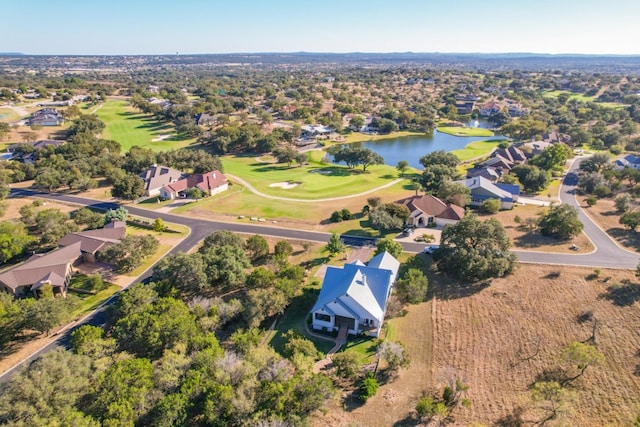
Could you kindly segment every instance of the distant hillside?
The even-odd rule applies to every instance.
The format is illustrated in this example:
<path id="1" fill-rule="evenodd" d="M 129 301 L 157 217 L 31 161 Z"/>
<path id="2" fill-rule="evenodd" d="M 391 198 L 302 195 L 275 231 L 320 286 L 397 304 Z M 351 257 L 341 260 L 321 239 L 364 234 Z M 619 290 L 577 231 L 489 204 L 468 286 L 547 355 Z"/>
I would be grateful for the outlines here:
<path id="1" fill-rule="evenodd" d="M 20 52 L 0 52 L 0 56 L 24 56 L 24 54 Z"/>

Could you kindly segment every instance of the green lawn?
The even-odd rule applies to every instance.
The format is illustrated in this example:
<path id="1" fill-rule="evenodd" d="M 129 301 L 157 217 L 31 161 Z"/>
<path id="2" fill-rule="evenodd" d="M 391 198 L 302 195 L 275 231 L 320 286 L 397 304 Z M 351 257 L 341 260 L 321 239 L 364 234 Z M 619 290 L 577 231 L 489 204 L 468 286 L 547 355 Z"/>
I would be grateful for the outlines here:
<path id="1" fill-rule="evenodd" d="M 476 136 L 480 137 L 489 136 L 494 136 L 494 134 L 491 130 L 482 128 L 460 127 L 437 127 L 438 132 L 444 133 L 455 136 Z"/>
<path id="2" fill-rule="evenodd" d="M 493 140 L 488 140 L 484 141 L 479 141 L 473 142 L 467 145 L 464 149 L 460 149 L 451 151 L 451 153 L 456 155 L 459 158 L 461 162 L 464 162 L 484 156 L 488 156 L 494 148 L 496 148 L 501 141 Z"/>
<path id="3" fill-rule="evenodd" d="M 542 92 L 542 96 L 546 98 L 557 98 L 560 94 L 565 94 L 569 95 L 568 100 L 574 99 L 585 103 L 589 102 L 593 102 L 603 107 L 615 109 L 624 108 L 625 106 L 624 104 L 613 102 L 598 102 L 596 96 L 587 96 L 583 94 L 560 90 L 550 90 Z"/>
<path id="4" fill-rule="evenodd" d="M 87 314 L 98 307 L 109 298 L 114 294 L 120 290 L 120 287 L 116 285 L 110 285 L 109 287 L 101 291 L 94 295 L 84 294 L 75 294 L 81 301 L 81 302 L 78 308 L 72 312 L 72 318 L 78 318 L 83 316 Z"/>
<path id="5" fill-rule="evenodd" d="M 195 142 L 196 139 L 178 140 L 173 137 L 159 141 L 152 141 L 165 135 L 174 135 L 175 131 L 172 125 L 159 122 L 150 115 L 138 112 L 131 107 L 128 102 L 117 100 L 107 100 L 96 112 L 97 116 L 107 125 L 102 135 L 103 138 L 115 140 L 121 144 L 123 151 L 127 151 L 133 146 L 145 147 L 157 151 L 165 151 L 185 147 Z"/>
<path id="6" fill-rule="evenodd" d="M 325 164 L 312 158 L 309 164 L 301 167 L 295 165 L 290 167 L 285 164 L 266 163 L 258 161 L 254 157 L 227 156 L 222 159 L 225 172 L 241 177 L 262 193 L 276 196 L 299 199 L 313 200 L 357 194 L 383 185 L 397 178 L 397 172 L 394 167 L 383 165 L 370 166 L 365 173 L 362 168 L 350 169 L 344 166 L 329 163 Z M 273 187 L 269 185 L 283 182 L 298 183 L 296 187 L 288 189 Z"/>

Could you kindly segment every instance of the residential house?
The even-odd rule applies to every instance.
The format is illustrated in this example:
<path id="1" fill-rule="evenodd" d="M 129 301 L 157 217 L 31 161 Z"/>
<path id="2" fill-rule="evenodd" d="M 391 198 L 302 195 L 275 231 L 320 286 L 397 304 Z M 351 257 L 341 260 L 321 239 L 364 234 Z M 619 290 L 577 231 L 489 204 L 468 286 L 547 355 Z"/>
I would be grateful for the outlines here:
<path id="1" fill-rule="evenodd" d="M 518 200 L 520 193 L 520 186 L 500 183 L 493 183 L 489 180 L 481 176 L 477 176 L 472 178 L 468 178 L 457 182 L 461 183 L 471 190 L 471 201 L 470 205 L 475 206 L 480 206 L 486 199 L 498 199 L 501 203 L 501 209 L 511 209 Z"/>
<path id="2" fill-rule="evenodd" d="M 455 105 L 455 106 L 457 110 L 458 114 L 470 114 L 472 113 L 475 106 L 475 102 L 473 101 L 457 101 Z"/>
<path id="3" fill-rule="evenodd" d="M 522 144 L 526 149 L 525 155 L 530 158 L 541 153 L 545 149 L 553 145 L 553 142 L 537 141 L 533 141 Z"/>
<path id="4" fill-rule="evenodd" d="M 379 336 L 383 323 L 388 300 L 397 276 L 400 262 L 387 252 L 383 252 L 371 259 L 367 266 L 360 261 L 340 267 L 328 266 L 319 296 L 312 310 L 312 328 L 316 330 L 345 330 L 349 334 L 356 335 L 362 333 L 366 333 L 371 336 Z"/>
<path id="5" fill-rule="evenodd" d="M 92 263 L 96 263 L 96 255 L 107 247 L 119 243 L 126 235 L 126 223 L 122 221 L 113 221 L 107 224 L 101 229 L 89 230 L 78 232 L 73 232 L 66 235 L 57 242 L 58 246 L 63 247 L 72 246 L 79 243 L 82 257 L 84 262 Z"/>
<path id="6" fill-rule="evenodd" d="M 200 113 L 196 115 L 195 116 L 195 123 L 199 126 L 211 126 L 217 123 L 217 121 L 218 115 L 212 115 L 205 113 Z"/>
<path id="7" fill-rule="evenodd" d="M 185 177 L 185 174 L 179 170 L 163 166 L 159 166 L 155 164 L 140 174 L 140 176 L 145 184 L 145 194 L 150 197 L 156 196 L 160 194 L 160 189 L 165 185 L 176 182 Z"/>
<path id="8" fill-rule="evenodd" d="M 317 124 L 315 125 L 305 125 L 301 126 L 301 134 L 302 138 L 311 138 L 321 136 L 325 137 L 329 135 L 334 132 L 333 128 Z"/>
<path id="9" fill-rule="evenodd" d="M 35 125 L 44 126 L 61 126 L 64 122 L 64 117 L 56 109 L 52 108 L 45 108 L 40 110 L 39 110 L 32 114 L 27 121 L 27 125 L 31 126 Z"/>
<path id="10" fill-rule="evenodd" d="M 520 104 L 514 103 L 509 103 L 508 102 L 507 107 L 508 112 L 511 117 L 520 117 L 524 115 L 529 114 L 530 110 L 521 106 Z"/>
<path id="11" fill-rule="evenodd" d="M 496 157 L 499 156 L 508 160 L 516 165 L 526 162 L 527 158 L 524 152 L 514 145 L 510 145 L 509 147 L 505 148 L 498 148 L 492 153 L 492 157 Z"/>
<path id="12" fill-rule="evenodd" d="M 160 198 L 166 200 L 187 197 L 188 190 L 195 188 L 199 189 L 205 194 L 210 196 L 228 190 L 228 182 L 226 176 L 221 172 L 216 170 L 203 174 L 195 174 L 172 183 L 162 186 L 160 190 Z"/>
<path id="13" fill-rule="evenodd" d="M 629 154 L 623 158 L 615 160 L 615 165 L 617 169 L 629 168 L 636 169 L 640 169 L 640 157 L 633 155 Z"/>
<path id="14" fill-rule="evenodd" d="M 467 169 L 466 174 L 466 178 L 471 178 L 481 176 L 493 182 L 497 182 L 504 174 L 502 168 L 498 168 L 486 166 L 484 167 L 479 166 L 475 166 L 475 167 Z"/>
<path id="15" fill-rule="evenodd" d="M 410 212 L 410 215 L 407 221 L 407 225 L 417 227 L 424 227 L 435 224 L 441 226 L 449 224 L 454 224 L 464 217 L 465 213 L 464 208 L 458 206 L 444 201 L 432 195 L 424 195 L 411 197 L 395 202 L 407 206 Z"/>
<path id="16" fill-rule="evenodd" d="M 35 153 L 42 149 L 50 146 L 55 148 L 65 143 L 65 141 L 57 140 L 46 139 L 33 142 L 26 142 L 18 144 L 13 144 L 7 148 L 7 152 L 15 153 L 12 159 L 21 161 L 27 163 L 34 163 L 36 159 Z M 34 151 L 30 153 L 21 152 L 17 152 L 18 148 L 27 145 L 33 147 Z"/>
<path id="17" fill-rule="evenodd" d="M 479 111 L 479 112 L 481 116 L 487 116 L 485 117 L 491 116 L 500 112 L 502 107 L 499 103 L 492 101 L 491 101 L 482 105 L 482 106 Z"/>
<path id="18" fill-rule="evenodd" d="M 54 294 L 65 295 L 69 284 L 73 265 L 81 255 L 81 242 L 76 243 L 44 254 L 35 254 L 22 264 L 0 273 L 0 289 L 19 297 L 26 296 L 34 293 L 43 286 L 48 285 L 52 286 Z"/>

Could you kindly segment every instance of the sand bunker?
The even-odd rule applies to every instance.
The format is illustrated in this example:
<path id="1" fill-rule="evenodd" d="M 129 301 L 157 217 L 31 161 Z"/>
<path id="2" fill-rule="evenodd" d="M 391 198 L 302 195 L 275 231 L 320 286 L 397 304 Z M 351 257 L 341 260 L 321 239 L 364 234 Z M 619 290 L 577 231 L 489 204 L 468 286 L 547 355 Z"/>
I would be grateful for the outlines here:
<path id="1" fill-rule="evenodd" d="M 168 134 L 163 134 L 157 137 L 152 139 L 152 142 L 156 142 L 168 139 L 172 137 L 172 135 Z"/>
<path id="2" fill-rule="evenodd" d="M 286 182 L 279 182 L 270 184 L 269 187 L 277 187 L 285 189 L 289 189 L 294 188 L 300 185 L 302 183 L 298 182 L 295 182 L 290 181 Z"/>

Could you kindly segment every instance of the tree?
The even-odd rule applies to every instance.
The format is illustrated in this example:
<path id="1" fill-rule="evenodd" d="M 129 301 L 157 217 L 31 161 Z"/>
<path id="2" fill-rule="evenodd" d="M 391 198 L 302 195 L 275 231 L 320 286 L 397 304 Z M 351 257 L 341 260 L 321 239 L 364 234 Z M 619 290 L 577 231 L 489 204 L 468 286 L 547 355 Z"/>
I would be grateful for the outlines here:
<path id="1" fill-rule="evenodd" d="M 128 217 L 128 213 L 127 209 L 122 206 L 114 210 L 110 209 L 105 213 L 104 222 L 106 224 L 116 220 L 125 222 Z"/>
<path id="2" fill-rule="evenodd" d="M 618 196 L 614 201 L 615 206 L 618 213 L 624 213 L 629 211 L 631 207 L 631 203 L 632 199 L 631 196 L 625 194 L 625 195 Z"/>
<path id="3" fill-rule="evenodd" d="M 153 230 L 157 232 L 162 232 L 166 231 L 167 227 L 163 220 L 160 218 L 156 218 L 154 221 L 153 226 Z"/>
<path id="4" fill-rule="evenodd" d="M 374 256 L 378 255 L 386 251 L 387 252 L 396 258 L 400 257 L 403 251 L 403 247 L 400 243 L 388 238 L 386 238 L 379 241 L 376 246 L 376 250 Z"/>
<path id="5" fill-rule="evenodd" d="M 35 185 L 46 189 L 50 192 L 52 192 L 63 186 L 65 179 L 62 173 L 59 171 L 49 167 L 38 169 L 38 173 L 35 180 Z"/>
<path id="6" fill-rule="evenodd" d="M 363 165 L 363 171 L 366 171 L 368 166 L 379 164 L 383 164 L 384 160 L 381 156 L 370 149 L 361 147 L 348 146 L 342 148 L 334 154 L 334 162 L 338 163 L 341 162 L 345 162 L 349 168 L 354 168 L 359 165 Z"/>
<path id="7" fill-rule="evenodd" d="M 78 210 L 73 213 L 73 221 L 78 225 L 86 225 L 88 230 L 97 229 L 103 227 L 105 223 L 104 219 L 104 215 L 94 212 L 88 208 L 85 207 Z"/>
<path id="8" fill-rule="evenodd" d="M 72 310 L 75 301 L 70 298 L 62 298 L 42 297 L 31 302 L 25 308 L 25 318 L 27 323 L 27 327 L 48 335 L 52 329 L 61 324 L 68 319 L 70 311 Z M 41 292 L 47 292 L 41 288 Z"/>
<path id="9" fill-rule="evenodd" d="M 585 192 L 590 194 L 593 193 L 596 188 L 597 187 L 605 183 L 605 178 L 598 172 L 589 172 L 581 175 L 578 181 L 578 188 L 582 189 Z"/>
<path id="10" fill-rule="evenodd" d="M 262 236 L 257 234 L 248 238 L 245 244 L 245 249 L 249 252 L 249 256 L 251 260 L 257 260 L 262 259 L 268 255 L 269 251 L 269 246 L 267 240 Z"/>
<path id="11" fill-rule="evenodd" d="M 498 212 L 499 211 L 501 207 L 501 203 L 499 199 L 495 199 L 491 198 L 492 199 L 487 199 L 482 202 L 481 209 L 484 213 L 490 214 L 494 214 Z"/>
<path id="12" fill-rule="evenodd" d="M 574 365 L 577 369 L 578 373 L 574 376 L 566 379 L 562 382 L 567 383 L 575 380 L 584 374 L 586 370 L 589 366 L 597 366 L 605 362 L 605 357 L 595 346 L 579 342 L 573 342 L 563 350 L 562 355 L 563 360 L 569 364 Z"/>
<path id="13" fill-rule="evenodd" d="M 126 174 L 125 176 L 114 183 L 111 192 L 112 196 L 118 198 L 130 200 L 135 200 L 141 197 L 145 194 L 144 181 L 138 175 Z"/>
<path id="14" fill-rule="evenodd" d="M 424 168 L 420 178 L 420 182 L 427 193 L 434 193 L 446 182 L 456 178 L 458 174 L 455 168 L 441 164 L 435 164 L 433 165 L 429 165 Z"/>
<path id="15" fill-rule="evenodd" d="M 258 326 L 264 319 L 278 314 L 282 314 L 288 305 L 288 301 L 283 291 L 275 288 L 263 288 L 261 289 L 252 289 L 247 292 L 247 303 L 245 307 L 245 315 L 250 326 Z"/>
<path id="16" fill-rule="evenodd" d="M 564 388 L 557 381 L 541 381 L 534 384 L 530 394 L 531 400 L 534 404 L 534 408 L 538 411 L 542 411 L 542 420 L 538 421 L 538 425 L 544 425 L 546 422 L 563 417 L 569 413 L 572 401 L 575 398 L 574 393 Z"/>
<path id="17" fill-rule="evenodd" d="M 381 235 L 385 231 L 390 230 L 399 229 L 404 226 L 404 221 L 401 219 L 403 218 L 395 217 L 387 211 L 383 209 L 377 209 L 374 211 L 370 212 L 369 216 L 372 227 L 380 230 Z"/>
<path id="18" fill-rule="evenodd" d="M 296 158 L 298 154 L 297 150 L 291 146 L 284 147 L 280 147 L 273 151 L 273 154 L 276 158 L 279 163 L 287 163 L 287 167 L 291 167 L 291 165 Z"/>
<path id="19" fill-rule="evenodd" d="M 482 280 L 492 277 L 502 277 L 511 273 L 516 265 L 516 256 L 509 251 L 510 241 L 502 224 L 493 218 L 481 222 L 475 215 L 467 215 L 456 224 L 445 227 L 442 233 L 440 249 L 433 254 L 438 264 L 438 268 L 463 280 L 470 281 Z"/>
<path id="20" fill-rule="evenodd" d="M 145 258 L 155 253 L 159 245 L 159 241 L 155 237 L 148 235 L 130 235 L 121 240 L 119 243 L 108 246 L 103 251 L 99 253 L 99 259 L 105 262 L 115 265 L 118 272 L 129 272 L 140 266 Z"/>
<path id="21" fill-rule="evenodd" d="M 337 233 L 333 232 L 331 237 L 328 243 L 325 247 L 325 250 L 329 252 L 331 256 L 333 256 L 339 253 L 341 253 L 345 250 L 344 244 Z"/>
<path id="22" fill-rule="evenodd" d="M 400 176 L 404 176 L 405 174 L 409 168 L 409 164 L 407 161 L 403 160 L 402 160 L 398 162 L 396 168 L 400 174 Z"/>
<path id="23" fill-rule="evenodd" d="M 608 154 L 604 153 L 597 153 L 584 160 L 580 164 L 580 170 L 587 172 L 599 172 L 607 167 L 610 163 L 610 158 Z"/>
<path id="24" fill-rule="evenodd" d="M 54 208 L 39 210 L 35 217 L 35 232 L 41 236 L 40 240 L 44 244 L 48 245 L 56 242 L 71 231 L 75 231 L 77 228 L 74 223 L 69 223 L 69 214 L 66 213 Z"/>
<path id="25" fill-rule="evenodd" d="M 471 202 L 471 190 L 463 184 L 450 181 L 443 181 L 437 189 L 437 197 L 461 207 L 464 207 Z"/>
<path id="26" fill-rule="evenodd" d="M 640 223 L 640 211 L 630 211 L 623 213 L 619 220 L 619 223 L 628 227 L 629 227 L 634 234 L 636 233 L 636 229 Z"/>
<path id="27" fill-rule="evenodd" d="M 387 367 L 391 372 L 396 373 L 401 368 L 410 366 L 410 358 L 405 348 L 401 343 L 392 341 L 385 341 L 387 340 L 381 342 L 378 347 L 377 354 L 378 358 L 386 361 Z"/>
<path id="28" fill-rule="evenodd" d="M 426 168 L 430 166 L 439 165 L 446 166 L 450 168 L 456 168 L 459 162 L 459 158 L 454 154 L 451 153 L 444 150 L 439 150 L 430 153 L 420 158 L 419 162 Z"/>
<path id="29" fill-rule="evenodd" d="M 546 170 L 543 170 L 534 165 L 520 164 L 512 169 L 512 173 L 517 176 L 519 181 L 522 185 L 524 190 L 527 192 L 536 193 L 543 190 L 548 184 L 551 178 L 550 172 Z"/>
<path id="30" fill-rule="evenodd" d="M 379 385 L 376 379 L 369 373 L 362 381 L 359 387 L 358 392 L 358 396 L 361 400 L 365 401 L 374 396 L 377 392 Z"/>
<path id="31" fill-rule="evenodd" d="M 0 264 L 4 264 L 14 257 L 22 254 L 28 246 L 32 244 L 36 239 L 29 235 L 23 223 L 14 223 L 7 221 L 2 221 L 0 224 Z"/>
<path id="32" fill-rule="evenodd" d="M 203 259 L 206 266 L 206 272 L 210 286 L 229 290 L 234 288 L 243 284 L 246 277 L 246 269 L 250 267 L 251 263 L 244 249 L 244 245 L 240 247 L 229 245 L 219 246 L 201 247 L 199 251 Z"/>
<path id="33" fill-rule="evenodd" d="M 349 126 L 357 131 L 358 131 L 364 126 L 365 118 L 359 115 L 356 115 L 351 118 L 349 122 Z"/>
<path id="34" fill-rule="evenodd" d="M 261 288 L 268 288 L 276 286 L 277 277 L 275 273 L 271 270 L 267 268 L 262 267 L 258 267 L 251 272 L 246 279 L 246 283 L 247 287 L 254 289 Z"/>
<path id="35" fill-rule="evenodd" d="M 346 378 L 353 378 L 357 375 L 361 368 L 361 365 L 359 359 L 358 354 L 354 352 L 341 352 L 333 355 L 331 360 L 336 370 L 337 375 Z"/>
<path id="36" fill-rule="evenodd" d="M 551 145 L 543 150 L 542 152 L 531 159 L 529 163 L 543 170 L 550 171 L 559 169 L 561 170 L 564 166 L 567 160 L 572 154 L 571 148 L 562 143 L 557 143 Z"/>
<path id="37" fill-rule="evenodd" d="M 380 206 L 381 202 L 382 199 L 378 196 L 375 196 L 367 198 L 367 203 L 371 211 L 373 211 L 375 210 Z"/>
<path id="38" fill-rule="evenodd" d="M 274 256 L 278 259 L 285 259 L 293 253 L 293 247 L 288 241 L 284 240 L 280 240 L 275 244 L 274 251 Z"/>
<path id="39" fill-rule="evenodd" d="M 569 239 L 579 234 L 583 230 L 583 225 L 578 218 L 578 214 L 575 208 L 570 205 L 564 204 L 551 206 L 547 212 L 541 216 L 538 222 L 538 226 L 542 235 L 556 237 L 562 239 Z"/>
<path id="40" fill-rule="evenodd" d="M 428 285 L 428 281 L 422 270 L 415 268 L 409 268 L 400 280 L 399 279 L 396 286 L 397 294 L 401 300 L 416 304 L 425 301 Z"/>
<path id="41" fill-rule="evenodd" d="M 153 268 L 152 281 L 159 283 L 166 283 L 181 289 L 196 292 L 206 288 L 209 282 L 206 272 L 206 266 L 202 257 L 200 254 L 191 254 L 178 253 L 171 254 L 161 259 Z"/>
<path id="42" fill-rule="evenodd" d="M 233 232 L 225 230 L 221 230 L 213 233 L 206 237 L 203 242 L 202 248 L 204 250 L 208 248 L 213 248 L 223 246 L 232 246 L 238 248 L 244 249 L 245 243 L 243 239 L 237 234 Z"/>
<path id="43" fill-rule="evenodd" d="M 116 341 L 112 338 L 105 338 L 104 330 L 100 327 L 88 325 L 83 325 L 71 332 L 71 337 L 70 341 L 71 347 L 76 354 L 85 355 L 90 357 L 95 360 L 96 359 L 110 355 L 114 353 L 116 349 Z"/>
<path id="44" fill-rule="evenodd" d="M 105 127 L 105 123 L 100 120 L 95 114 L 86 114 L 88 115 L 81 114 L 73 123 L 69 129 L 69 136 L 71 136 L 82 133 L 88 133 L 94 135 L 100 134 Z"/>

